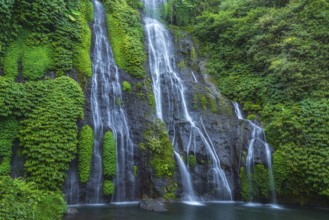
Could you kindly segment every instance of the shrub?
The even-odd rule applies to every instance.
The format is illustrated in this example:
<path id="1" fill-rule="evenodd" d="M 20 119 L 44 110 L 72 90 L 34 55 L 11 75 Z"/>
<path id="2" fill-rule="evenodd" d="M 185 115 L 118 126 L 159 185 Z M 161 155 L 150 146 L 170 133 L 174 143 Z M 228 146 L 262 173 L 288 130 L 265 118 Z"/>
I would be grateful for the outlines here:
<path id="1" fill-rule="evenodd" d="M 111 42 L 115 60 L 117 65 L 124 70 L 134 76 L 138 78 L 143 77 L 145 73 L 144 69 L 144 65 L 146 60 L 146 54 L 144 46 L 143 38 L 144 34 L 142 26 L 142 23 L 139 12 L 135 9 L 128 5 L 126 1 L 122 1 L 116 0 L 112 1 L 108 0 L 105 0 L 105 6 L 108 13 L 107 21 L 108 25 L 109 38 Z"/>
<path id="2" fill-rule="evenodd" d="M 132 87 L 130 83 L 126 81 L 123 81 L 122 86 L 122 91 L 125 92 L 129 92 L 129 94 L 132 90 Z"/>
<path id="3" fill-rule="evenodd" d="M 109 131 L 105 133 L 103 141 L 103 171 L 105 178 L 109 178 L 112 179 L 116 174 L 116 145 L 115 140 L 111 131 Z"/>
<path id="4" fill-rule="evenodd" d="M 104 195 L 109 196 L 113 194 L 114 192 L 115 187 L 112 181 L 110 180 L 105 180 L 103 186 L 103 191 Z"/>
<path id="5" fill-rule="evenodd" d="M 140 144 L 141 150 L 146 150 L 150 151 L 151 155 L 150 161 L 151 165 L 154 169 L 157 176 L 160 177 L 173 177 L 175 170 L 175 164 L 173 151 L 173 147 L 166 131 L 165 126 L 162 121 L 157 121 L 150 126 L 150 130 L 144 133 L 144 142 Z"/>
<path id="6" fill-rule="evenodd" d="M 88 125 L 85 125 L 82 129 L 80 133 L 78 149 L 79 171 L 80 180 L 82 183 L 86 183 L 89 179 L 91 167 L 92 151 L 93 153 L 94 139 L 93 132 L 92 128 Z"/>
<path id="7" fill-rule="evenodd" d="M 22 180 L 18 179 L 12 179 L 8 176 L 0 176 L 0 219 L 5 219 L 9 220 L 22 219 L 31 220 L 38 219 L 49 220 L 62 219 L 63 214 L 66 210 L 66 204 L 61 194 L 57 192 L 50 192 L 38 190 L 36 185 L 33 182 L 27 183 Z"/>

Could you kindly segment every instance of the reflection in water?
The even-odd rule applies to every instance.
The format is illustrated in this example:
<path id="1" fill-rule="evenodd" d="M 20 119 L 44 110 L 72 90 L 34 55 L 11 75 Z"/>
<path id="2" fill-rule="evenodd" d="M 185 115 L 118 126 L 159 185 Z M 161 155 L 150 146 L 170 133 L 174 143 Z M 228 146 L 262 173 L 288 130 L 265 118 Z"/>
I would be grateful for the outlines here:
<path id="1" fill-rule="evenodd" d="M 165 220 L 241 220 L 312 220 L 329 220 L 329 210 L 326 211 L 318 209 L 314 209 L 303 207 L 299 207 L 289 208 L 281 206 L 277 207 L 273 207 L 267 204 L 244 203 L 240 202 L 230 203 L 213 202 L 209 203 L 205 203 L 205 206 L 192 206 L 181 203 L 166 203 L 169 212 L 158 213 L 145 211 L 139 209 L 138 204 L 134 203 L 129 205 L 114 205 L 92 206 L 73 206 L 79 210 L 78 214 L 71 216 L 66 216 L 63 220 L 87 220 L 91 219 L 96 220 Z"/>

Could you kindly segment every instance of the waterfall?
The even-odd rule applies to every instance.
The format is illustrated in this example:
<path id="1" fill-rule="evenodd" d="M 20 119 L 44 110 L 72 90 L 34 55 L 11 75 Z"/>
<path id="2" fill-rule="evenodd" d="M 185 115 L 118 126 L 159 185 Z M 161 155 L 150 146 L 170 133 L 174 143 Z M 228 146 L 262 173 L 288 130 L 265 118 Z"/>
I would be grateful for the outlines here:
<path id="1" fill-rule="evenodd" d="M 165 0 L 143 0 L 145 6 L 147 17 L 144 18 L 145 30 L 147 38 L 149 54 L 149 65 L 152 78 L 152 83 L 156 106 L 157 117 L 166 123 L 168 130 L 173 133 L 171 138 L 176 151 L 178 147 L 176 141 L 177 137 L 175 125 L 183 122 L 189 126 L 189 140 L 188 145 L 184 147 L 188 154 L 192 147 L 196 147 L 196 139 L 201 140 L 210 161 L 208 173 L 208 183 L 211 187 L 210 191 L 214 192 L 213 195 L 216 199 L 232 200 L 231 190 L 224 172 L 221 168 L 219 157 L 203 123 L 202 118 L 193 118 L 188 109 L 185 94 L 185 87 L 182 79 L 179 73 L 175 71 L 175 59 L 173 42 L 169 31 L 156 19 L 158 6 Z M 183 192 L 190 194 L 186 196 L 192 198 L 194 194 L 192 181 L 185 181 L 183 185 Z M 181 172 L 181 177 L 185 175 L 190 176 L 188 167 L 178 159 Z"/>
<path id="2" fill-rule="evenodd" d="M 183 160 L 182 159 L 180 155 L 175 151 L 174 152 L 175 156 L 178 163 L 181 175 L 182 185 L 185 186 L 184 189 L 184 199 L 188 204 L 199 205 L 202 203 L 195 202 L 197 201 L 197 197 L 195 195 L 193 188 L 192 189 L 191 178 L 189 172 L 188 172 Z"/>
<path id="3" fill-rule="evenodd" d="M 65 199 L 67 202 L 67 203 L 71 205 L 80 203 L 79 202 L 79 191 L 80 193 L 79 185 L 78 170 L 77 172 L 76 160 L 75 160 L 71 163 L 71 167 L 68 173 L 68 177 L 65 179 L 64 186 L 64 191 Z"/>
<path id="4" fill-rule="evenodd" d="M 117 172 L 114 180 L 115 186 L 115 191 L 112 197 L 112 201 L 130 201 L 135 200 L 135 178 L 133 174 L 134 167 L 133 154 L 133 144 L 130 138 L 130 134 L 126 117 L 121 105 L 122 95 L 118 69 L 113 58 L 112 50 L 108 38 L 105 13 L 103 6 L 98 0 L 93 0 L 94 10 L 93 37 L 93 49 L 91 54 L 92 62 L 92 70 L 93 72 L 91 90 L 91 110 L 93 123 L 94 137 L 94 147 L 92 159 L 90 179 L 87 185 L 87 202 L 92 203 L 97 203 L 102 202 L 102 189 L 103 183 L 102 160 L 102 142 L 105 132 L 109 130 L 112 131 L 116 144 L 116 161 Z"/>
<path id="5" fill-rule="evenodd" d="M 239 107 L 238 103 L 233 102 L 234 109 L 238 119 L 243 120 L 248 122 L 252 128 L 251 136 L 249 141 L 247 154 L 245 168 L 246 166 L 247 177 L 250 185 L 251 183 L 251 176 L 253 171 L 254 161 L 254 153 L 256 145 L 256 142 L 260 143 L 264 148 L 266 165 L 268 169 L 269 177 L 269 182 L 271 193 L 272 202 L 276 204 L 276 198 L 274 184 L 274 179 L 272 170 L 272 166 L 271 153 L 269 145 L 266 141 L 265 137 L 265 133 L 263 129 L 251 121 L 244 118 L 242 112 Z"/>

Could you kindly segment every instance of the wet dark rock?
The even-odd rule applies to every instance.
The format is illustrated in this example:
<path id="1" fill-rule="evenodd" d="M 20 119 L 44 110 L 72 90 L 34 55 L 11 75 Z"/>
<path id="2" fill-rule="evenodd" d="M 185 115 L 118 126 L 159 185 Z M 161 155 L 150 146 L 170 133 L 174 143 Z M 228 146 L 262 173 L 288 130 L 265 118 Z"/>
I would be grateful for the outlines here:
<path id="1" fill-rule="evenodd" d="M 147 198 L 140 201 L 140 209 L 146 210 L 146 211 L 163 212 L 167 211 L 167 209 L 162 201 L 158 200 L 150 199 L 151 198 Z"/>

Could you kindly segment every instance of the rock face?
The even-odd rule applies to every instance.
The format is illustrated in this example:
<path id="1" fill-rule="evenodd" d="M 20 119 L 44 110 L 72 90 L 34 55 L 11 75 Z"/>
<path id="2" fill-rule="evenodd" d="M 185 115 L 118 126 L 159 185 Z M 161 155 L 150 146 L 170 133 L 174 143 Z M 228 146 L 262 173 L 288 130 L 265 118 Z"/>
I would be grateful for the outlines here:
<path id="1" fill-rule="evenodd" d="M 175 59 L 180 76 L 186 89 L 185 93 L 187 107 L 192 117 L 199 123 L 203 124 L 208 137 L 211 141 L 219 158 L 221 167 L 224 171 L 232 193 L 233 199 L 240 199 L 241 188 L 239 175 L 240 167 L 244 165 L 246 152 L 252 129 L 246 121 L 240 120 L 236 115 L 231 101 L 220 93 L 211 82 L 211 77 L 207 77 L 203 62 L 192 56 L 192 52 L 197 50 L 187 35 L 180 39 L 176 40 L 176 55 Z M 136 198 L 148 197 L 153 198 L 163 197 L 166 192 L 169 182 L 176 182 L 174 193 L 178 199 L 183 196 L 180 173 L 178 166 L 173 180 L 166 179 L 157 177 L 154 169 L 149 162 L 150 154 L 146 152 L 141 152 L 139 146 L 143 141 L 144 134 L 156 119 L 151 77 L 148 73 L 143 79 L 132 78 L 128 73 L 120 70 L 120 82 L 127 81 L 132 85 L 131 91 L 122 92 L 122 105 L 127 117 L 132 140 L 134 144 L 134 161 L 136 168 Z M 217 196 L 210 193 L 212 188 L 212 177 L 209 171 L 211 161 L 210 156 L 201 140 L 196 138 L 194 146 L 188 149 L 191 126 L 183 119 L 181 111 L 173 109 L 176 113 L 173 118 L 167 120 L 168 135 L 172 140 L 174 135 L 176 140 L 172 150 L 177 149 L 185 162 L 189 161 L 191 155 L 196 161 L 188 166 L 196 196 L 206 199 L 213 199 Z M 139 204 L 142 209 L 153 211 L 166 211 L 163 205 L 159 200 L 145 199 Z M 81 124 L 92 124 L 90 106 L 90 84 L 86 82 L 84 91 L 86 96 L 85 113 L 85 119 Z M 264 163 L 265 154 L 262 149 L 255 149 L 255 163 Z M 179 98 L 170 101 L 164 98 L 162 104 L 165 110 L 170 103 L 181 102 Z M 80 186 L 80 200 L 84 201 L 85 186 Z M 112 198 L 105 198 L 102 200 L 110 202 Z"/>
<path id="2" fill-rule="evenodd" d="M 146 211 L 163 212 L 167 211 L 167 209 L 164 204 L 164 203 L 158 200 L 155 200 L 153 199 L 148 198 L 146 199 L 141 200 L 140 205 L 140 209 L 146 210 Z"/>
<path id="3" fill-rule="evenodd" d="M 192 117 L 196 119 L 198 123 L 202 122 L 208 137 L 211 141 L 219 158 L 221 167 L 224 171 L 232 192 L 233 199 L 240 199 L 240 195 L 241 189 L 239 175 L 240 167 L 244 165 L 245 156 L 252 129 L 245 121 L 239 120 L 235 113 L 232 102 L 220 93 L 212 83 L 205 73 L 205 69 L 202 61 L 192 58 L 191 53 L 195 49 L 192 42 L 186 34 L 182 39 L 176 41 L 176 55 L 175 60 L 177 64 L 184 63 L 184 65 L 177 65 L 177 71 L 184 82 L 187 108 L 188 108 Z M 150 86 L 150 77 L 148 74 L 145 80 L 138 80 L 130 77 L 127 73 L 121 72 L 122 81 L 125 80 L 129 82 L 133 85 L 133 91 L 129 93 L 125 92 L 123 95 L 124 104 L 129 122 L 129 124 L 135 145 L 135 163 L 138 167 L 137 178 L 137 193 L 139 198 L 144 195 L 155 198 L 164 194 L 164 189 L 168 183 L 165 179 L 157 178 L 151 165 L 146 163 L 148 162 L 147 154 L 141 154 L 137 145 L 141 143 L 144 132 L 148 130 L 148 124 L 156 119 L 155 109 L 151 107 L 149 102 L 146 97 L 152 92 L 152 88 L 145 86 L 147 81 Z M 195 164 L 190 165 L 190 173 L 196 195 L 208 199 L 213 199 L 217 196 L 210 193 L 212 186 L 212 177 L 209 171 L 211 161 L 210 156 L 201 140 L 197 138 L 194 146 L 187 149 L 190 139 L 190 124 L 183 120 L 183 113 L 179 109 L 175 109 L 176 103 L 182 102 L 178 96 L 173 100 L 162 99 L 163 110 L 171 107 L 175 113 L 173 119 L 164 112 L 164 118 L 167 122 L 168 134 L 172 140 L 175 136 L 175 143 L 173 147 L 178 150 L 184 161 L 189 161 L 189 155 L 195 157 Z M 175 181 L 177 185 L 176 197 L 181 198 L 183 194 L 180 175 L 177 168 Z M 265 154 L 261 150 L 256 150 L 255 163 L 264 163 Z M 137 84 L 142 82 L 143 88 L 138 93 Z M 168 91 L 165 85 L 162 91 Z M 169 97 L 164 92 L 163 97 Z M 165 76 L 162 80 L 166 80 Z"/>

